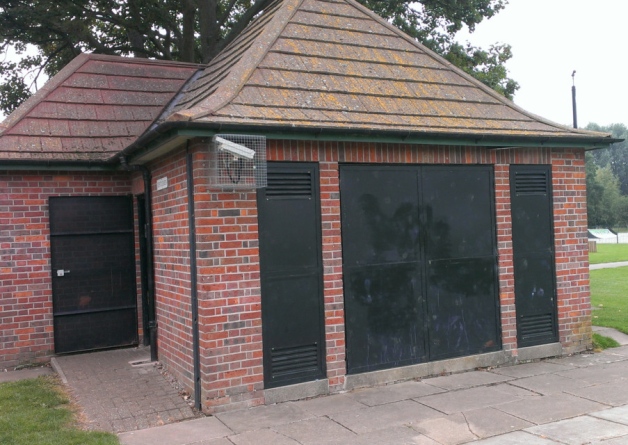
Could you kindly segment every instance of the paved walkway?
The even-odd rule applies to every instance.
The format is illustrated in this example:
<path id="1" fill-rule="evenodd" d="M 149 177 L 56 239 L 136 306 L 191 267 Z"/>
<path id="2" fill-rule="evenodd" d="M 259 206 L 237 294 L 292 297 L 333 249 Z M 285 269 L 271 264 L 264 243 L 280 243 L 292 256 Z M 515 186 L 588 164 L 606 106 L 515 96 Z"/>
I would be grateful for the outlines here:
<path id="1" fill-rule="evenodd" d="M 56 366 L 82 406 L 90 428 L 118 432 L 122 445 L 411 445 L 449 445 L 471 443 L 482 445 L 531 445 L 584 444 L 611 445 L 628 444 L 628 345 L 594 354 L 586 354 L 525 364 L 424 379 L 296 402 L 291 402 L 224 413 L 211 417 L 196 417 L 167 379 L 153 365 L 133 366 L 130 362 L 148 358 L 148 351 L 142 348 L 102 352 L 55 358 Z M 39 369 L 2 373 L 5 381 L 50 372 L 45 367 Z"/>
<path id="2" fill-rule="evenodd" d="M 472 442 L 479 445 L 628 444 L 628 346 L 593 354 L 587 354 L 526 364 L 425 379 L 307 400 L 234 411 L 165 426 L 120 434 L 121 442 L 126 445 L 365 445 L 375 444 L 450 445 Z"/>
<path id="3" fill-rule="evenodd" d="M 588 267 L 592 270 L 610 268 L 624 267 L 628 266 L 628 261 L 624 261 L 622 262 L 601 263 L 599 264 L 592 264 Z"/>
<path id="4" fill-rule="evenodd" d="M 81 407 L 89 429 L 107 431 L 116 433 L 149 428 L 196 417 L 194 412 L 179 393 L 154 364 L 150 363 L 150 352 L 148 348 L 135 348 L 56 357 L 53 361 L 53 366 L 71 389 Z M 137 366 L 132 366 L 136 362 L 142 362 Z"/>

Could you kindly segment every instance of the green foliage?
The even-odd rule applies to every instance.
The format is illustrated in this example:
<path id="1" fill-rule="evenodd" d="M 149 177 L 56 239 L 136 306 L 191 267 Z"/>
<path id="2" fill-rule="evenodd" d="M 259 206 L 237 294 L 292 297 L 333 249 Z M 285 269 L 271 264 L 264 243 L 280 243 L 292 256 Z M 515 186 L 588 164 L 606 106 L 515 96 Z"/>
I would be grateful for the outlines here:
<path id="1" fill-rule="evenodd" d="M 604 263 L 628 261 L 628 244 L 597 244 L 597 252 L 593 252 L 589 253 L 589 260 L 590 264 L 600 264 Z"/>
<path id="2" fill-rule="evenodd" d="M 628 335 L 628 269 L 624 267 L 616 268 L 593 270 L 590 273 L 591 303 L 595 309 L 591 312 L 593 317 L 592 321 L 594 325 L 599 326 L 612 327 Z"/>
<path id="3" fill-rule="evenodd" d="M 106 433 L 82 431 L 72 427 L 73 414 L 68 407 L 68 400 L 61 394 L 52 378 L 40 378 L 0 384 L 0 443 L 4 445 L 115 445 L 120 443 L 115 435 Z"/>
<path id="4" fill-rule="evenodd" d="M 51 77 L 77 55 L 84 52 L 206 63 L 239 34 L 250 21 L 273 0 L 7 0 L 0 2 L 0 49 L 4 52 L 14 47 L 20 55 L 29 47 L 38 53 L 35 57 L 25 58 L 17 65 L 7 62 L 0 64 L 0 108 L 7 113 L 13 111 L 34 89 L 34 81 L 42 72 Z M 509 45 L 496 45 L 486 50 L 468 45 L 464 46 L 455 42 L 455 33 L 465 25 L 472 31 L 483 19 L 491 17 L 505 7 L 507 0 L 459 0 L 451 2 L 439 0 L 422 0 L 418 2 L 407 0 L 359 0 L 364 4 L 403 30 L 483 82 L 510 98 L 519 85 L 508 77 L 504 64 L 512 56 Z M 29 84 L 23 80 L 30 76 L 33 80 Z"/>
<path id="5" fill-rule="evenodd" d="M 595 154 L 587 153 L 586 162 L 587 204 L 588 221 L 589 227 L 603 227 L 608 228 L 616 226 L 624 226 L 628 225 L 628 197 L 622 193 L 621 182 L 612 168 L 612 163 L 606 162 L 602 167 L 598 166 L 598 162 L 595 158 Z M 606 150 L 598 150 L 602 152 Z"/>
<path id="6" fill-rule="evenodd" d="M 591 157 L 597 168 L 609 168 L 619 181 L 620 190 L 623 195 L 628 195 L 628 128 L 623 124 L 613 124 L 606 126 L 601 126 L 593 123 L 588 125 L 585 129 L 607 133 L 611 133 L 614 138 L 620 139 L 624 139 L 624 141 L 612 144 L 606 149 L 591 151 Z"/>
<path id="7" fill-rule="evenodd" d="M 618 347 L 621 345 L 617 341 L 609 337 L 606 337 L 596 333 L 593 333 L 592 337 L 593 339 L 593 346 L 594 350 L 603 350 L 605 349 Z"/>

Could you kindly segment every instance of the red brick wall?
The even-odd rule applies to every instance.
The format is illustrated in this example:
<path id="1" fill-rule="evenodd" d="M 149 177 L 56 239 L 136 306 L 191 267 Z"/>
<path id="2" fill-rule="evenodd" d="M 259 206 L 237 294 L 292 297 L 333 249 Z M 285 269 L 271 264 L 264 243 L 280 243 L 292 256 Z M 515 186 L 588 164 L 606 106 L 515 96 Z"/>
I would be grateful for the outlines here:
<path id="1" fill-rule="evenodd" d="M 121 173 L 16 172 L 0 172 L 0 368 L 7 368 L 26 363 L 46 360 L 54 351 L 50 258 L 48 202 L 49 196 L 71 196 L 124 195 L 130 193 L 131 185 L 127 174 Z"/>
<path id="2" fill-rule="evenodd" d="M 511 232 L 509 164 L 553 164 L 555 230 L 561 341 L 568 349 L 581 350 L 590 346 L 586 225 L 586 195 L 584 187 L 584 151 L 578 150 L 523 149 L 490 150 L 474 147 L 425 146 L 295 141 L 268 141 L 268 159 L 272 161 L 319 162 L 321 196 L 327 372 L 332 392 L 343 388 L 345 373 L 345 346 L 338 164 L 342 162 L 440 164 L 491 164 L 495 166 L 497 240 L 499 255 L 499 276 L 503 347 L 517 355 L 516 322 Z M 263 382 L 259 269 L 256 199 L 255 191 L 232 192 L 208 188 L 206 148 L 198 145 L 194 164 L 197 228 L 203 403 L 206 410 L 213 412 L 263 403 Z"/>
<path id="3" fill-rule="evenodd" d="M 197 221 L 197 251 L 201 370 L 203 385 L 203 403 L 208 411 L 220 410 L 220 406 L 229 405 L 230 409 L 261 404 L 264 400 L 260 391 L 263 387 L 261 305 L 256 192 L 249 190 L 241 192 L 209 188 L 207 147 L 203 144 L 194 145 L 195 205 Z"/>
<path id="4" fill-rule="evenodd" d="M 190 390 L 193 386 L 192 318 L 190 288 L 190 263 L 187 194 L 186 159 L 184 150 L 163 159 L 151 167 L 152 183 L 152 198 L 156 315 L 158 326 L 158 349 L 159 359 L 178 380 Z M 161 178 L 167 178 L 168 184 L 167 188 L 157 191 L 156 182 Z"/>
<path id="5" fill-rule="evenodd" d="M 591 317 L 587 231 L 586 180 L 584 150 L 565 150 L 553 153 L 552 160 L 552 171 L 554 202 L 554 224 L 558 302 L 558 312 L 560 341 L 568 352 L 577 352 L 591 347 Z"/>

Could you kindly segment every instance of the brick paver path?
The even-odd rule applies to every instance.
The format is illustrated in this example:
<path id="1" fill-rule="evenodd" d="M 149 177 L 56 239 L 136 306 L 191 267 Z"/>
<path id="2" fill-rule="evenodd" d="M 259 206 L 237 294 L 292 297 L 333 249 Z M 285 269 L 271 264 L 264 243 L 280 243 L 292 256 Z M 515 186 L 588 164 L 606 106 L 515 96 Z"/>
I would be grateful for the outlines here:
<path id="1" fill-rule="evenodd" d="M 134 366 L 129 363 L 149 359 L 150 353 L 146 347 L 126 349 L 57 357 L 56 361 L 63 372 L 70 388 L 82 408 L 89 429 L 108 431 L 118 433 L 163 425 L 195 417 L 195 413 L 172 385 L 153 364 Z"/>

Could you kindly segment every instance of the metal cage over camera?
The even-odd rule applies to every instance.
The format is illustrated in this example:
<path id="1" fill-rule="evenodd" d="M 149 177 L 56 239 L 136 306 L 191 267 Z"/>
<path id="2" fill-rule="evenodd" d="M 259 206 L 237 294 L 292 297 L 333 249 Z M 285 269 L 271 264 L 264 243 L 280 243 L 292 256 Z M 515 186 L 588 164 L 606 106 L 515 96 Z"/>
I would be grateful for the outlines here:
<path id="1" fill-rule="evenodd" d="M 227 190 L 255 189 L 265 187 L 267 183 L 266 148 L 266 140 L 265 136 L 232 134 L 215 134 L 210 145 L 209 172 L 209 181 L 211 186 Z"/>

